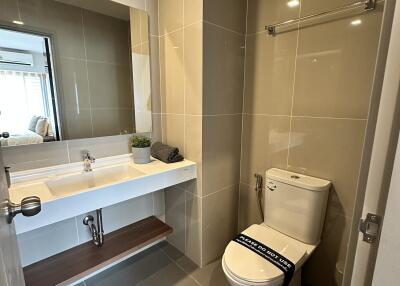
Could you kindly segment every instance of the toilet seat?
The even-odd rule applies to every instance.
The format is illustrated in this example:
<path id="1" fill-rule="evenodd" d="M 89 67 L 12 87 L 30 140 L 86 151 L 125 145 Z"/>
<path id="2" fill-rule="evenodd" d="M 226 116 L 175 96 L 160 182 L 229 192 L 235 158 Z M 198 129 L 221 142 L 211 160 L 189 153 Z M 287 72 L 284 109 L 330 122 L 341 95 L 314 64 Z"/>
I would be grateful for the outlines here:
<path id="1" fill-rule="evenodd" d="M 238 282 L 239 285 L 282 285 L 284 278 L 284 273 L 274 265 L 260 256 L 250 250 L 235 242 L 231 241 L 226 248 L 223 257 L 222 262 L 225 273 L 232 279 Z M 263 224 L 259 225 L 254 224 L 242 232 L 243 233 L 255 239 L 278 252 L 295 264 L 296 270 L 298 270 L 316 246 L 303 243 L 281 233 Z"/>

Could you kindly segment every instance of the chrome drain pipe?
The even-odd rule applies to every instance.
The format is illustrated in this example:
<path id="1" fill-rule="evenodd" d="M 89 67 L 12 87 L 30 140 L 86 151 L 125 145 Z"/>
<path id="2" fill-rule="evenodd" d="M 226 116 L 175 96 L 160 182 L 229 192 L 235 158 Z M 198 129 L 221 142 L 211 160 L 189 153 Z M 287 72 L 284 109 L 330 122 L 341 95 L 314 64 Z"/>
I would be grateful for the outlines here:
<path id="1" fill-rule="evenodd" d="M 91 234 L 93 243 L 97 246 L 100 247 L 103 245 L 104 241 L 104 233 L 102 215 L 102 209 L 98 209 L 96 210 L 97 222 L 97 226 L 94 221 L 94 217 L 91 215 L 86 216 L 83 220 L 83 224 L 88 226 Z"/>

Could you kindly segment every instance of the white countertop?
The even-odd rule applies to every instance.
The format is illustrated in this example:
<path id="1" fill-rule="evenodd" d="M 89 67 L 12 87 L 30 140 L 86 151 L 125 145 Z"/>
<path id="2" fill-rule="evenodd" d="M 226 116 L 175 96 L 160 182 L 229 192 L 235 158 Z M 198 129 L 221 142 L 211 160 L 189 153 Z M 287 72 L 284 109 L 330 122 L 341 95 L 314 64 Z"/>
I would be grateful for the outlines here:
<path id="1" fill-rule="evenodd" d="M 25 217 L 19 214 L 14 218 L 17 234 L 25 232 L 79 215 L 115 204 L 149 193 L 196 178 L 196 163 L 186 160 L 180 162 L 168 164 L 154 159 L 149 164 L 134 164 L 131 160 L 131 154 L 117 156 L 100 159 L 93 165 L 93 172 L 105 170 L 111 167 L 124 165 L 137 170 L 139 175 L 132 178 L 122 177 L 113 182 L 61 195 L 50 191 L 49 182 L 61 179 L 67 179 L 84 175 L 82 162 L 20 172 L 11 173 L 12 185 L 9 192 L 11 201 L 18 203 L 25 197 L 34 195 L 40 197 L 42 204 L 42 210 L 38 215 L 31 217 Z"/>

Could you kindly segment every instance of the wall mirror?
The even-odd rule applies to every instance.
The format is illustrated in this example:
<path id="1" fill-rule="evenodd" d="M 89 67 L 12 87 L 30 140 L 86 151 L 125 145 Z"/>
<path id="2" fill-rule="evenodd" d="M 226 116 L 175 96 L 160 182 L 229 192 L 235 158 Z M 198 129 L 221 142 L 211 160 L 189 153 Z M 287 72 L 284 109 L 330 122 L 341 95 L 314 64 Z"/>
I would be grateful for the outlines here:
<path id="1" fill-rule="evenodd" d="M 34 0 L 26 1 L 14 0 L 5 2 L 7 7 L 1 7 L 0 18 L 0 132 L 9 132 L 9 138 L 0 138 L 2 147 L 31 144 L 141 132 L 150 132 L 152 124 L 151 117 L 150 64 L 148 33 L 149 25 L 148 13 L 108 0 Z"/>

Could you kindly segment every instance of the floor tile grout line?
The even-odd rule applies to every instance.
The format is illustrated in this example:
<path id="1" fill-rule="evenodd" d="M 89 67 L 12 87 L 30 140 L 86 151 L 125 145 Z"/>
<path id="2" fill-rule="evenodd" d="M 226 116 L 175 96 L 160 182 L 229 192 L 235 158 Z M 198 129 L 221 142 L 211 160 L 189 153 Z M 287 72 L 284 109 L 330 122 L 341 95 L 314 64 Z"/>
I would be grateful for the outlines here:
<path id="1" fill-rule="evenodd" d="M 158 248 L 165 254 L 168 259 L 172 262 L 181 270 L 191 279 L 197 284 L 200 286 L 202 286 L 202 284 L 198 281 L 189 273 L 180 265 L 176 262 L 176 260 L 169 256 L 167 252 L 159 246 L 157 245 Z M 183 255 L 186 257 L 187 257 L 184 253 Z"/>

